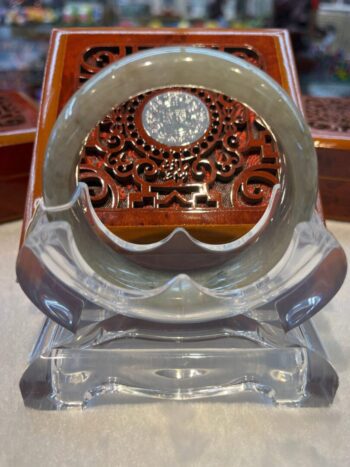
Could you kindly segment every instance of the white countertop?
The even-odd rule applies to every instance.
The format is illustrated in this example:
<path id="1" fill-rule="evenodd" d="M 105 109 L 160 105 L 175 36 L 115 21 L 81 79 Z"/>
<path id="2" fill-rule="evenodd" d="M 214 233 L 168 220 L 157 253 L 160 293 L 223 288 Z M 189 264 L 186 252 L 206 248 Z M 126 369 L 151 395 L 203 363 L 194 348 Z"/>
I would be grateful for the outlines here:
<path id="1" fill-rule="evenodd" d="M 315 321 L 329 355 L 340 377 L 340 385 L 333 407 L 317 409 L 272 408 L 254 404 L 156 402 L 92 408 L 85 411 L 42 412 L 24 408 L 18 384 L 26 364 L 28 355 L 35 340 L 43 318 L 22 292 L 15 280 L 15 262 L 19 240 L 20 222 L 0 225 L 0 281 L 1 287 L 0 338 L 0 467 L 105 466 L 220 466 L 280 466 L 323 467 L 350 466 L 350 274 L 347 278 L 341 290 L 329 305 L 317 315 Z M 329 222 L 328 226 L 344 247 L 350 259 L 350 224 Z"/>

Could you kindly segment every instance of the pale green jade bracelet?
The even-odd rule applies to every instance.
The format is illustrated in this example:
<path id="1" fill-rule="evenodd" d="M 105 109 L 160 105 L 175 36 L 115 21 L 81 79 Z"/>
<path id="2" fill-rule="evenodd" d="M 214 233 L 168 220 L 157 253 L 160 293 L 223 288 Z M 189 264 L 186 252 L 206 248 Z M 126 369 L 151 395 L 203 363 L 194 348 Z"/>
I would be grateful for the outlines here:
<path id="1" fill-rule="evenodd" d="M 227 254 L 227 262 L 220 266 L 221 271 L 230 271 L 230 287 L 239 287 L 250 284 L 266 275 L 284 255 L 291 241 L 295 228 L 299 223 L 310 220 L 315 208 L 317 192 L 317 162 L 313 143 L 309 129 L 301 113 L 284 90 L 265 73 L 254 66 L 232 55 L 208 49 L 191 47 L 165 47 L 138 53 L 111 64 L 88 81 L 69 101 L 58 118 L 51 134 L 46 153 L 43 183 L 44 204 L 48 208 L 55 208 L 71 202 L 77 189 L 77 170 L 82 144 L 90 130 L 112 107 L 117 106 L 135 95 L 159 88 L 177 86 L 200 87 L 227 95 L 254 110 L 274 134 L 282 156 L 282 166 L 280 180 L 280 201 L 265 223 L 265 227 L 253 237 L 249 232 L 240 239 L 223 245 L 207 245 L 193 239 L 193 245 L 214 254 L 219 252 Z M 81 254 L 95 273 L 111 283 L 118 284 L 118 271 L 129 270 L 131 281 L 133 274 L 142 275 L 142 288 L 147 290 L 163 284 L 174 275 L 159 270 L 145 275 L 140 267 L 125 259 L 118 251 L 121 244 L 127 251 L 141 254 L 145 251 L 156 251 L 157 247 L 166 245 L 167 240 L 142 247 L 122 241 L 111 234 L 110 239 L 119 248 L 114 248 L 100 237 L 86 220 L 83 205 L 69 219 L 75 240 Z M 217 267 L 197 272 L 195 264 L 189 276 L 202 286 L 211 288 L 218 271 Z M 55 220 L 59 219 L 60 214 L 56 213 Z M 124 287 L 129 288 L 124 280 Z"/>

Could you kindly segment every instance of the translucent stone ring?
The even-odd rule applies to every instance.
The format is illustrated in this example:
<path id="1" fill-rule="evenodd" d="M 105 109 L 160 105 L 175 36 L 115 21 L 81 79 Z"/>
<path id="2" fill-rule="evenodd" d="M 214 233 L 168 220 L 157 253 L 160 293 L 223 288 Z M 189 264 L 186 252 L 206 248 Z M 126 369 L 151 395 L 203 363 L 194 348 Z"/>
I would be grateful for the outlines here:
<path id="1" fill-rule="evenodd" d="M 239 261 L 241 274 L 251 281 L 270 270 L 282 256 L 290 242 L 295 226 L 300 222 L 309 220 L 314 210 L 317 191 L 317 167 L 313 142 L 308 128 L 300 112 L 283 89 L 266 74 L 252 65 L 232 55 L 207 49 L 188 47 L 168 47 L 138 53 L 112 64 L 92 78 L 73 96 L 59 116 L 48 144 L 43 179 L 45 207 L 59 206 L 70 202 L 77 188 L 77 166 L 79 162 L 79 152 L 83 141 L 90 130 L 112 107 L 141 92 L 173 86 L 196 86 L 220 92 L 241 102 L 254 110 L 273 131 L 282 154 L 282 169 L 280 202 L 273 213 L 269 214 L 268 225 L 258 225 L 254 232 L 249 232 L 238 241 L 222 245 L 208 245 L 193 241 L 193 248 L 223 253 L 226 261 L 239 245 Z M 110 236 L 109 243 L 126 249 L 139 256 L 159 248 L 159 244 L 136 246 L 127 242 L 120 242 L 117 237 Z M 90 264 L 113 262 L 109 251 L 96 253 L 90 244 L 83 252 Z"/>

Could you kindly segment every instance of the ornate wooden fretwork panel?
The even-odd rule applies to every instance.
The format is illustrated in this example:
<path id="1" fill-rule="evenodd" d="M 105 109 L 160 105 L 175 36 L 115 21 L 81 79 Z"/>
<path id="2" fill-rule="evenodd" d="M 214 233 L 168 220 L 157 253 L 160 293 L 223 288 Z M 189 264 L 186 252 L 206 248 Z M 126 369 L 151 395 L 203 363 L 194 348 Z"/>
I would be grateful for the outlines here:
<path id="1" fill-rule="evenodd" d="M 82 148 L 82 175 L 88 182 L 98 218 L 113 232 L 130 241 L 147 242 L 162 238 L 172 232 L 175 226 L 181 225 L 198 238 L 209 242 L 224 242 L 241 235 L 259 220 L 264 212 L 272 185 L 279 176 L 279 170 L 275 166 L 277 151 L 272 135 L 267 135 L 258 121 L 254 124 L 248 119 L 246 125 L 237 126 L 237 134 L 240 139 L 239 146 L 231 149 L 227 161 L 218 133 L 215 148 L 200 148 L 206 151 L 201 158 L 193 156 L 191 162 L 175 155 L 156 159 L 157 152 L 151 157 L 143 145 L 136 145 L 125 125 L 121 133 L 126 145 L 122 151 L 113 140 L 113 120 L 116 109 L 104 118 L 108 123 L 91 130 L 88 141 L 89 145 Z M 249 31 L 198 29 L 137 29 L 129 28 L 91 29 L 53 30 L 43 93 L 38 138 L 36 146 L 32 180 L 29 192 L 24 226 L 26 230 L 34 208 L 33 200 L 42 197 L 42 171 L 48 139 L 58 114 L 79 87 L 111 62 L 146 48 L 172 46 L 185 46 L 210 47 L 236 55 L 263 69 L 285 89 L 298 104 L 300 99 L 288 36 L 284 31 L 273 30 Z M 157 175 L 153 180 L 149 171 L 140 172 L 141 182 L 116 175 L 116 164 L 111 157 L 121 158 L 123 153 L 125 158 L 131 158 L 135 172 L 135 163 L 143 158 L 157 165 Z M 181 193 L 180 185 L 186 180 L 207 189 L 205 196 L 199 197 L 187 190 L 181 194 L 181 202 L 169 199 L 169 193 L 152 190 L 153 185 L 171 183 Z M 224 173 L 226 180 L 220 180 L 221 157 L 226 166 L 234 168 L 234 174 Z M 159 136 L 163 130 L 166 136 L 168 130 L 160 128 L 158 138 L 150 146 L 157 150 L 161 141 L 166 141 Z M 208 160 L 200 169 L 205 173 L 195 172 L 195 161 Z M 198 134 L 203 143 L 208 143 L 209 134 L 201 134 L 202 129 Z M 152 194 L 147 198 L 135 199 L 149 190 Z M 213 167 L 215 174 L 215 181 L 207 180 Z M 263 172 L 274 179 L 266 183 Z M 153 129 L 146 136 L 157 138 Z M 260 163 L 265 165 L 264 170 L 255 170 Z M 168 207 L 161 206 L 168 196 Z M 196 207 L 183 207 L 187 202 Z M 228 130 L 228 125 L 222 124 L 221 128 Z M 99 177 L 90 179 L 97 171 Z M 195 146 L 196 139 L 188 141 Z M 254 141 L 251 149 L 248 141 Z"/>
<path id="2" fill-rule="evenodd" d="M 120 209 L 159 209 L 164 208 L 173 210 L 222 209 L 237 210 L 258 207 L 266 207 L 273 185 L 278 182 L 279 154 L 273 137 L 253 111 L 224 95 L 201 89 L 191 88 L 172 88 L 139 95 L 114 109 L 90 132 L 81 153 L 80 178 L 89 185 L 92 202 L 96 208 Z M 179 134 L 196 132 L 200 126 L 201 132 L 194 141 L 176 140 Z M 191 112 L 187 116 L 181 102 L 196 106 L 196 118 L 191 120 Z M 170 99 L 165 106 L 174 105 L 170 113 L 159 116 L 164 99 Z M 170 141 L 174 138 L 180 145 L 166 145 L 162 138 L 166 132 Z M 199 124 L 198 119 L 202 114 L 203 129 Z"/>

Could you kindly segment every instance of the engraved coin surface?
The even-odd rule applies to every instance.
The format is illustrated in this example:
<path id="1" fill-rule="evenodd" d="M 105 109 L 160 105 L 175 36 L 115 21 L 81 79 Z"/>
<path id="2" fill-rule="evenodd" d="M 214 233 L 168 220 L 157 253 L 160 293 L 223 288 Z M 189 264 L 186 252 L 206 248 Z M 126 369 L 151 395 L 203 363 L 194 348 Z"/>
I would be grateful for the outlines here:
<path id="1" fill-rule="evenodd" d="M 208 111 L 204 103 L 197 97 L 189 93 L 182 91 L 168 91 L 155 96 L 146 103 L 142 113 L 142 123 L 146 132 L 150 137 L 159 142 L 168 146 L 186 146 L 196 141 L 204 135 L 208 128 L 210 120 Z"/>

